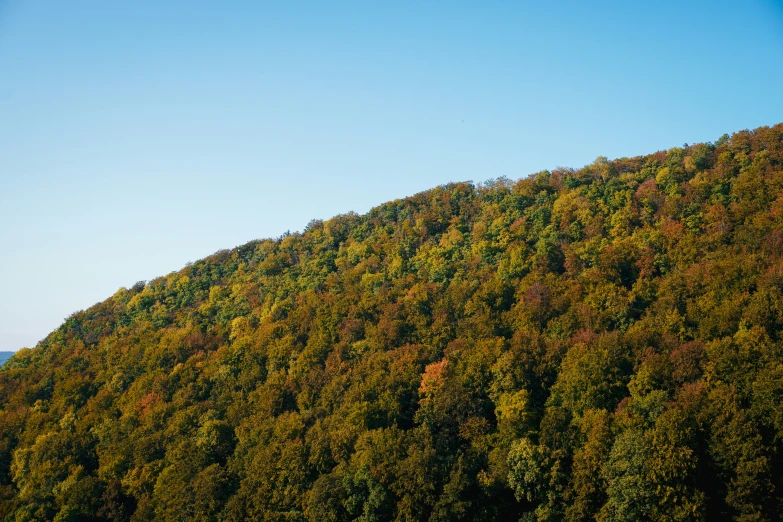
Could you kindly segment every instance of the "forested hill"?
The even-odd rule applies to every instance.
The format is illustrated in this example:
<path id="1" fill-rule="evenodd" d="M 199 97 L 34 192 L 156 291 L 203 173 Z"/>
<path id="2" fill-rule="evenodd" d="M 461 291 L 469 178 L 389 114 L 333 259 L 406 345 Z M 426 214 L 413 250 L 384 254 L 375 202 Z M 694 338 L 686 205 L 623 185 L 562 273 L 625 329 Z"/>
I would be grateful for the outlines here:
<path id="1" fill-rule="evenodd" d="M 119 291 L 105 301 L 72 316 L 34 349 L 20 350 L 0 371 L 0 517 L 9 520 L 259 520 L 276 521 L 403 520 L 778 520 L 783 508 L 783 124 L 640 157 L 597 161 L 581 169 L 545 171 L 518 181 L 450 184 L 378 207 L 363 216 L 348 214 L 309 224 L 305 231 L 222 251 L 172 274 Z"/>

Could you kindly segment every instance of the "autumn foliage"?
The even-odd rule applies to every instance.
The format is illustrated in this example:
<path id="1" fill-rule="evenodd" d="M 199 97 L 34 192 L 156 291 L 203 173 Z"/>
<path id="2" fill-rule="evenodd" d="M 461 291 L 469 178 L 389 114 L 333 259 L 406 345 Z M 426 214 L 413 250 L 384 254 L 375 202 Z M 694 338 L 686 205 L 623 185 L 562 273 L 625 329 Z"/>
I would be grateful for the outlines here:
<path id="1" fill-rule="evenodd" d="M 0 519 L 17 521 L 244 520 L 280 521 L 639 520 L 777 520 L 783 510 L 783 128 L 782 124 L 725 136 L 718 141 L 612 161 L 602 158 L 581 169 L 545 171 L 521 180 L 450 184 L 375 208 L 365 215 L 348 214 L 309 224 L 305 231 L 222 251 L 166 276 L 125 289 L 87 310 L 75 313 L 36 347 L 18 352 L 0 371 Z"/>

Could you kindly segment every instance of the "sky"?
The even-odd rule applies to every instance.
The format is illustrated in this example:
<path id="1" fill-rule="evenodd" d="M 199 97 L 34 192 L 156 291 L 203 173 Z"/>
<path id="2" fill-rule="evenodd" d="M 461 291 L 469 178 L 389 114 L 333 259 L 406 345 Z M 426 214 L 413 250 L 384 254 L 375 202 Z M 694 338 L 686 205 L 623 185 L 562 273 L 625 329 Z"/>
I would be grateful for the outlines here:
<path id="1" fill-rule="evenodd" d="M 174 271 L 217 250 L 301 229 L 312 219 L 357 212 L 452 181 L 520 178 L 544 169 L 584 166 L 599 156 L 633 156 L 718 138 L 724 133 L 783 122 L 783 4 L 779 0 L 722 2 L 491 2 L 322 2 L 74 1 L 0 0 L 0 351 L 33 346 L 71 314 L 105 299 L 121 288 Z"/>

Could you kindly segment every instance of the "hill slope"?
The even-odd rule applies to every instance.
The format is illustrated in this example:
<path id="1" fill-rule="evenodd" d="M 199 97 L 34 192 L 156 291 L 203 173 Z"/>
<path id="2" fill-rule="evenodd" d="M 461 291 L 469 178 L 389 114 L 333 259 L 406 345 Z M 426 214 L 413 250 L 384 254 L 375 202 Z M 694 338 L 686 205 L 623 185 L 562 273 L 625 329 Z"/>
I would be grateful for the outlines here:
<path id="1" fill-rule="evenodd" d="M 349 214 L 311 223 L 304 232 L 223 251 L 162 278 L 139 284 L 71 317 L 33 350 L 21 350 L 0 371 L 0 514 L 11 520 L 520 520 L 731 520 L 772 520 L 783 508 L 783 124 L 632 159 L 600 160 L 582 169 L 543 172 L 519 181 L 448 185 L 376 208 L 363 216 Z"/>

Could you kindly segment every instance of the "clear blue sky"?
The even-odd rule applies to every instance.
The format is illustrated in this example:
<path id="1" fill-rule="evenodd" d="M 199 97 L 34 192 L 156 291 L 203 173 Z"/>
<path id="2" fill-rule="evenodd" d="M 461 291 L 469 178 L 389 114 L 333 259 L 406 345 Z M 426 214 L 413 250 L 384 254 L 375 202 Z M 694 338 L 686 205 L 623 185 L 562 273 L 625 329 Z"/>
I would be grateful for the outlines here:
<path id="1" fill-rule="evenodd" d="M 523 176 L 547 168 L 584 165 L 599 156 L 631 156 L 700 141 L 713 141 L 726 132 L 783 122 L 783 8 L 778 1 L 694 2 L 573 2 L 550 6 L 545 2 L 158 2 L 0 1 L 0 351 L 34 345 L 67 316 L 108 297 L 121 287 L 174 271 L 217 250 L 303 228 L 307 221 L 353 210 L 362 213 L 376 205 L 451 181 Z"/>

